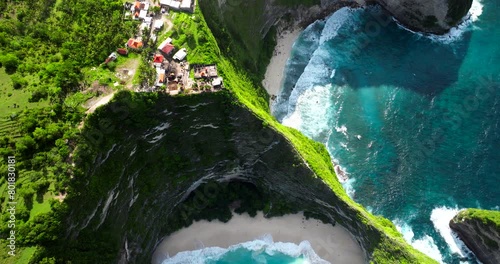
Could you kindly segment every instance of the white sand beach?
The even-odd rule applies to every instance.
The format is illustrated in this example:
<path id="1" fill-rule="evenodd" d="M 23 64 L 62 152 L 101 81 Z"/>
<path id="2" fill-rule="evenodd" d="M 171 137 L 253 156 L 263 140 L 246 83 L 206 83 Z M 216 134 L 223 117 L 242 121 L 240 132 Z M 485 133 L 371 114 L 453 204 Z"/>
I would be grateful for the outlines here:
<path id="1" fill-rule="evenodd" d="M 253 240 L 268 234 L 272 235 L 274 242 L 291 242 L 297 244 L 305 240 L 309 241 L 316 254 L 323 259 L 332 263 L 344 263 L 349 264 L 366 263 L 363 252 L 358 244 L 346 229 L 339 225 L 333 226 L 329 224 L 324 224 L 316 219 L 305 220 L 302 214 L 288 215 L 266 219 L 260 211 L 254 219 L 247 214 L 240 215 L 233 213 L 233 217 L 228 223 L 202 221 L 196 222 L 187 228 L 182 229 L 165 238 L 158 246 L 153 255 L 153 264 L 161 263 L 168 256 L 173 256 L 179 252 L 200 249 L 199 245 L 206 247 L 219 247 L 226 248 L 233 245 Z"/>
<path id="2" fill-rule="evenodd" d="M 286 63 L 289 58 L 291 54 L 292 48 L 294 43 L 302 31 L 302 29 L 297 28 L 290 31 L 285 31 L 280 33 L 277 37 L 277 44 L 270 62 L 268 66 L 265 74 L 265 78 L 262 83 L 264 87 L 270 96 L 277 96 L 281 87 L 281 83 L 283 78 L 283 73 L 285 69 Z"/>

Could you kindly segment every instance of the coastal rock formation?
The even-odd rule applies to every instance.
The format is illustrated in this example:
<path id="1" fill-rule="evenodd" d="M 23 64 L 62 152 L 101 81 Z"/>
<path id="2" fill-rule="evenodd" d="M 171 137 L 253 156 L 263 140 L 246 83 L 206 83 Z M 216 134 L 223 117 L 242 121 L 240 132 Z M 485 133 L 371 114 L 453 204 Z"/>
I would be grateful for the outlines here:
<path id="1" fill-rule="evenodd" d="M 210 182 L 225 183 L 242 183 L 253 186 L 255 193 L 266 197 L 266 207 L 279 211 L 305 211 L 330 223 L 341 223 L 355 238 L 363 249 L 366 259 L 383 258 L 387 255 L 396 262 L 421 263 L 434 263 L 423 255 L 405 245 L 389 221 L 380 217 L 375 221 L 366 217 L 367 212 L 346 203 L 341 193 L 335 192 L 311 170 L 288 140 L 245 108 L 240 106 L 226 93 L 208 94 L 173 98 L 161 95 L 118 93 L 112 102 L 96 111 L 86 122 L 86 127 L 83 133 L 89 141 L 89 147 L 80 146 L 78 168 L 85 172 L 77 184 L 81 187 L 78 195 L 65 199 L 72 211 L 67 219 L 66 241 L 62 246 L 66 251 L 68 246 L 75 246 L 80 263 L 91 263 L 92 257 L 99 256 L 100 262 L 106 259 L 111 263 L 150 263 L 153 251 L 164 236 L 180 228 L 178 221 L 203 210 L 203 204 L 215 194 L 224 191 L 217 185 L 206 185 Z M 182 206 L 197 192 L 201 194 L 195 208 Z M 325 247 L 320 250 L 336 254 L 325 240 Z M 380 223 L 390 230 L 390 234 L 382 231 Z M 214 211 L 222 208 L 219 204 Z"/>
<path id="2" fill-rule="evenodd" d="M 438 34 L 443 34 L 447 32 L 453 27 L 457 25 L 468 12 L 472 4 L 472 0 L 374 0 L 391 13 L 397 20 L 410 29 L 423 32 Z"/>
<path id="3" fill-rule="evenodd" d="M 416 31 L 438 34 L 442 34 L 447 32 L 453 27 L 460 23 L 471 7 L 473 0 L 350 0 L 344 1 L 334 0 L 298 1 L 282 1 L 276 0 L 272 1 L 262 0 L 249 1 L 235 0 L 219 0 L 217 3 L 220 17 L 225 22 L 226 26 L 237 28 L 239 33 L 242 37 L 259 35 L 263 38 L 272 26 L 276 24 L 280 19 L 304 26 L 308 25 L 315 20 L 326 17 L 334 11 L 342 7 L 347 6 L 353 7 L 366 4 L 379 4 L 383 7 L 401 23 L 405 26 Z M 244 23 L 247 27 L 239 27 L 237 23 L 233 25 L 233 19 L 238 19 L 240 23 Z M 213 3 L 201 3 L 202 7 Z M 253 31 L 253 35 L 245 31 Z"/>
<path id="4" fill-rule="evenodd" d="M 476 256 L 479 260 L 485 264 L 495 264 L 500 263 L 500 211 L 491 211 L 475 209 L 467 209 L 459 212 L 449 223 L 451 229 L 457 233 L 459 237 Z"/>

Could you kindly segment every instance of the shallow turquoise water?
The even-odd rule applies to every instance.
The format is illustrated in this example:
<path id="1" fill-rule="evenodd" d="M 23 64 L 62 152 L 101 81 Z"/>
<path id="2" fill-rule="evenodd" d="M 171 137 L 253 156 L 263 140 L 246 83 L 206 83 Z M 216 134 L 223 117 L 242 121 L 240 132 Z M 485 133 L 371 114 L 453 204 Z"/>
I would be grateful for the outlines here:
<path id="1" fill-rule="evenodd" d="M 225 254 L 220 258 L 216 260 L 209 260 L 205 263 L 210 264 L 238 264 L 255 263 L 278 264 L 296 264 L 309 263 L 302 256 L 295 258 L 281 253 L 277 253 L 270 255 L 264 252 L 257 252 L 244 248 L 240 248 L 229 252 Z"/>
<path id="2" fill-rule="evenodd" d="M 291 243 L 273 242 L 272 238 L 269 234 L 264 237 L 232 246 L 228 248 L 210 247 L 192 251 L 181 252 L 172 257 L 164 260 L 162 264 L 185 264 L 189 263 L 204 264 L 247 264 L 251 263 L 260 264 L 326 264 L 327 262 L 318 257 L 307 241 L 303 241 L 299 245 Z"/>
<path id="3" fill-rule="evenodd" d="M 449 219 L 461 208 L 476 207 L 487 209 L 498 209 L 500 204 L 500 45 L 500 21 L 496 16 L 500 10 L 500 1 L 495 0 L 474 5 L 474 16 L 458 29 L 444 37 L 426 37 L 403 29 L 378 8 L 356 9 L 342 9 L 324 21 L 317 22 L 306 29 L 296 42 L 286 69 L 282 91 L 273 107 L 273 114 L 285 124 L 299 129 L 312 138 L 325 143 L 335 161 L 348 172 L 350 180 L 343 185 L 352 197 L 373 212 L 393 220 L 409 242 L 435 259 L 447 263 L 476 262 L 448 228 Z"/>

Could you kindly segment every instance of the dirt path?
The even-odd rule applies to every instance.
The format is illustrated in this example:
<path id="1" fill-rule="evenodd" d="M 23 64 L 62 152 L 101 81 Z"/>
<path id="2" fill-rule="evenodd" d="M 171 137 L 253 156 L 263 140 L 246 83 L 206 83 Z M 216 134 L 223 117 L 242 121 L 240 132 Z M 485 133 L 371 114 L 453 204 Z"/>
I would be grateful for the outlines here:
<path id="1" fill-rule="evenodd" d="M 117 91 L 113 91 L 112 93 L 100 98 L 95 101 L 90 103 L 90 106 L 86 113 L 87 114 L 93 113 L 98 107 L 106 104 L 111 100 L 116 92 Z"/>

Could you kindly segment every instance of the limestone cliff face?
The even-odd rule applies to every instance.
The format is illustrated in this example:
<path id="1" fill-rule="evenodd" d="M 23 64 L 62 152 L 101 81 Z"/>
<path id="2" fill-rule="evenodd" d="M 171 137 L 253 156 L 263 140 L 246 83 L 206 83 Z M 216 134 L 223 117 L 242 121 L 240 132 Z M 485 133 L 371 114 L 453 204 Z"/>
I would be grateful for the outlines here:
<path id="1" fill-rule="evenodd" d="M 448 32 L 453 27 L 457 25 L 468 12 L 472 4 L 472 0 L 348 0 L 344 1 L 338 0 L 318 0 L 316 4 L 307 6 L 301 5 L 292 6 L 283 4 L 284 1 L 272 0 L 255 0 L 251 1 L 233 0 L 219 0 L 211 3 L 217 3 L 223 19 L 230 28 L 235 17 L 241 23 L 248 25 L 248 29 L 260 34 L 263 37 L 268 31 L 271 26 L 275 24 L 278 20 L 286 15 L 289 19 L 298 24 L 306 25 L 316 19 L 323 18 L 340 7 L 347 6 L 356 6 L 365 4 L 376 3 L 381 5 L 401 23 L 407 27 L 413 30 L 430 33 L 441 34 Z M 238 28 L 243 37 L 250 32 L 245 32 L 245 28 Z M 248 14 L 252 14 L 252 19 L 246 19 Z M 202 6 L 206 6 L 209 1 L 205 1 Z"/>
<path id="2" fill-rule="evenodd" d="M 459 237 L 476 256 L 479 260 L 485 264 L 496 264 L 500 263 L 500 229 L 493 223 L 488 221 L 487 219 L 468 215 L 467 210 L 465 210 L 456 215 L 450 222 L 450 227 L 457 233 Z"/>
<path id="3" fill-rule="evenodd" d="M 79 188 L 79 193 L 65 200 L 72 210 L 67 220 L 66 245 L 78 243 L 86 249 L 80 253 L 80 259 L 96 258 L 103 263 L 150 263 L 153 250 L 162 239 L 183 215 L 176 213 L 190 196 L 198 191 L 209 196 L 218 190 L 202 188 L 202 184 L 209 182 L 242 182 L 253 185 L 261 194 L 265 195 L 269 206 L 292 208 L 297 211 L 306 211 L 319 216 L 331 223 L 339 223 L 351 233 L 361 246 L 367 259 L 372 259 L 374 255 L 387 254 L 397 261 L 417 263 L 407 250 L 401 254 L 401 241 L 390 243 L 391 238 L 361 213 L 360 209 L 349 205 L 311 170 L 287 139 L 257 118 L 247 109 L 237 105 L 227 94 L 214 94 L 174 98 L 163 96 L 153 99 L 147 95 L 136 94 L 137 102 L 153 102 L 147 106 L 138 106 L 133 103 L 123 104 L 131 95 L 118 94 L 119 99 L 98 110 L 86 124 L 94 124 L 84 130 L 84 135 L 94 139 L 99 148 L 97 154 L 88 155 L 78 166 L 86 175 Z M 326 240 L 323 248 L 314 250 L 337 254 Z M 197 212 L 203 208 L 190 208 Z M 419 263 L 433 263 L 429 260 Z M 91 263 L 83 261 L 73 263 Z M 96 127 L 105 124 L 104 128 Z"/>
<path id="4" fill-rule="evenodd" d="M 467 13 L 472 4 L 472 0 L 376 0 L 376 2 L 383 6 L 387 10 L 399 21 L 408 28 L 418 31 L 439 34 L 447 33 L 452 27 L 456 26 Z"/>
<path id="5" fill-rule="evenodd" d="M 124 122 L 114 118 L 108 119 L 116 128 L 109 135 L 120 137 L 121 142 L 111 145 L 97 156 L 88 172 L 90 179 L 89 187 L 97 180 L 103 193 L 93 199 L 87 195 L 83 204 L 80 199 L 72 202 L 73 214 L 67 221 L 71 223 L 66 238 L 78 240 L 89 234 L 99 241 L 104 240 L 111 234 L 119 247 L 115 256 L 118 263 L 150 263 L 153 251 L 162 238 L 170 224 L 167 220 L 173 211 L 177 207 L 202 184 L 208 181 L 227 182 L 237 181 L 254 184 L 260 192 L 270 196 L 271 205 L 286 198 L 287 204 L 298 211 L 304 210 L 325 216 L 332 223 L 340 222 L 355 236 L 369 259 L 370 249 L 375 248 L 382 233 L 363 223 L 356 216 L 356 211 L 346 206 L 329 187 L 313 173 L 286 139 L 271 128 L 266 126 L 249 111 L 241 107 L 226 102 L 222 95 L 207 95 L 196 98 L 163 98 L 157 101 L 155 109 L 151 111 L 155 125 L 141 129 L 130 129 Z M 112 111 L 118 103 L 110 103 L 105 111 Z M 107 185 L 99 182 L 100 177 L 110 179 Z M 109 140 L 107 133 L 102 139 Z"/>

